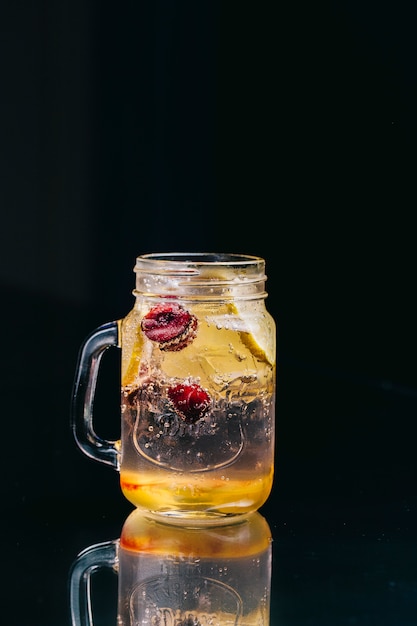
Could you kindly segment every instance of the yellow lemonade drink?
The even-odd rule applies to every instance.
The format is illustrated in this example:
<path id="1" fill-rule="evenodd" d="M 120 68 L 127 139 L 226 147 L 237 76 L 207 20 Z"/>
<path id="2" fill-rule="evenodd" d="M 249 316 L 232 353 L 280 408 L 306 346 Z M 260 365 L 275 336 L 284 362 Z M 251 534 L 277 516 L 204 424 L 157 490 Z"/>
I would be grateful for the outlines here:
<path id="1" fill-rule="evenodd" d="M 122 322 L 122 434 L 120 482 L 123 493 L 134 505 L 167 515 L 205 516 L 240 515 L 258 509 L 267 499 L 272 488 L 274 461 L 275 375 L 275 324 L 265 308 L 264 297 L 249 298 L 235 297 L 231 289 L 227 298 L 176 297 L 174 292 L 156 302 L 153 297 L 136 294 L 136 306 Z"/>

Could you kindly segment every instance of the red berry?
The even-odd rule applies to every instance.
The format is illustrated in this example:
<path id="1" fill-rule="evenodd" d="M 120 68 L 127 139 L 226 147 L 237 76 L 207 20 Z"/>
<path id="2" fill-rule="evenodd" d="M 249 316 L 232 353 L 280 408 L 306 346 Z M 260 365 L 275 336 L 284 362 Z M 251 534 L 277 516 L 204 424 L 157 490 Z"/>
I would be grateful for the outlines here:
<path id="1" fill-rule="evenodd" d="M 179 416 L 187 423 L 192 424 L 204 416 L 210 407 L 211 403 L 210 395 L 201 387 L 196 384 L 179 384 L 168 389 L 168 396 Z"/>
<path id="2" fill-rule="evenodd" d="M 141 324 L 142 330 L 148 339 L 158 343 L 161 350 L 168 351 L 177 351 L 181 350 L 191 343 L 196 336 L 197 318 L 178 304 L 159 304 L 151 309 L 143 318 Z"/>

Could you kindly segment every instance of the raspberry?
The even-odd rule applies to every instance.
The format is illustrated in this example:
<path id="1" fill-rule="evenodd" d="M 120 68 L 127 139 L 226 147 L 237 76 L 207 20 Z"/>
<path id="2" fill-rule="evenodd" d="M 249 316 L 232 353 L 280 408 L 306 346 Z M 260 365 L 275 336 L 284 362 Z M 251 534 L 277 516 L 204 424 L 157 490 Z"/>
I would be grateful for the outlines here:
<path id="1" fill-rule="evenodd" d="M 203 388 L 196 384 L 179 384 L 168 389 L 168 396 L 180 418 L 189 424 L 193 424 L 205 415 L 211 404 L 211 400 L 210 396 Z"/>
<path id="2" fill-rule="evenodd" d="M 177 351 L 181 350 L 191 343 L 196 336 L 197 322 L 197 318 L 178 304 L 159 304 L 151 309 L 143 318 L 141 324 L 142 330 L 148 339 L 159 344 L 159 348 L 164 351 Z"/>

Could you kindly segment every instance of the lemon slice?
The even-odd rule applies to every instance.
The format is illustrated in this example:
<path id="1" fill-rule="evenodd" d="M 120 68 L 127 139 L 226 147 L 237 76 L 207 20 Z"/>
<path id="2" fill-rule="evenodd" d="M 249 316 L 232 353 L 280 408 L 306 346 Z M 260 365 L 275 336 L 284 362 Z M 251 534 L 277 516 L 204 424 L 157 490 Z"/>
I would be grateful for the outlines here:
<path id="1" fill-rule="evenodd" d="M 142 352 L 143 340 L 141 333 L 137 333 L 135 341 L 132 350 L 129 357 L 128 364 L 125 371 L 122 374 L 122 386 L 129 386 L 134 382 L 138 372 L 141 355 Z"/>
<path id="2" fill-rule="evenodd" d="M 122 355 L 122 367 L 121 375 L 123 387 L 130 386 L 135 383 L 137 378 L 144 348 L 144 340 L 142 332 L 140 332 L 140 319 L 139 315 L 136 311 L 132 311 L 122 322 L 122 340 L 123 344 Z"/>
<path id="3" fill-rule="evenodd" d="M 274 320 L 265 310 L 263 301 L 244 300 L 240 301 L 227 302 L 226 308 L 227 312 L 222 320 L 220 314 L 218 317 L 219 326 L 237 331 L 243 344 L 251 353 L 255 359 L 270 366 L 274 366 L 276 361 L 276 329 Z M 204 275 L 205 279 L 225 280 L 226 278 L 222 270 L 211 270 L 211 272 Z M 231 317 L 225 322 L 224 318 Z"/>
<path id="4" fill-rule="evenodd" d="M 275 327 L 275 323 L 263 307 L 263 302 L 255 302 L 251 301 L 240 302 L 235 301 L 226 303 L 221 312 L 209 316 L 210 324 L 215 324 L 216 328 L 231 331 L 237 335 L 242 343 L 257 361 L 273 367 L 276 359 L 275 352 L 276 348 Z"/>
<path id="5" fill-rule="evenodd" d="M 270 315 L 264 311 L 256 311 L 260 303 L 249 301 L 228 303 L 228 307 L 231 313 L 239 319 L 237 327 L 240 339 L 245 346 L 251 353 L 255 359 L 270 366 L 275 365 L 275 325 L 272 318 L 266 320 L 265 317 Z"/>

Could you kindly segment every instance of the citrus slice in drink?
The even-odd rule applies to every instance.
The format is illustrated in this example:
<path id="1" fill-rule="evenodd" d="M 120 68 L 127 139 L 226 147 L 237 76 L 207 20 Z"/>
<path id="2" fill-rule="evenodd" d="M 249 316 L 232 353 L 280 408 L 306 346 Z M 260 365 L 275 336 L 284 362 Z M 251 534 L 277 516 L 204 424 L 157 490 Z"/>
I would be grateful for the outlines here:
<path id="1" fill-rule="evenodd" d="M 122 373 L 122 386 L 126 387 L 133 384 L 138 373 L 140 361 L 140 357 L 142 352 L 143 339 L 142 335 L 139 331 L 136 335 L 135 339 L 130 356 L 126 369 Z"/>
<path id="2" fill-rule="evenodd" d="M 230 331 L 237 335 L 244 346 L 258 362 L 268 366 L 273 367 L 276 359 L 275 352 L 275 325 L 272 319 L 265 320 L 265 316 L 268 315 L 263 307 L 263 302 L 245 301 L 239 301 L 235 300 L 227 303 L 222 310 L 217 311 L 215 315 L 210 315 L 210 321 L 220 328 Z"/>
<path id="3" fill-rule="evenodd" d="M 140 329 L 140 322 L 137 313 L 133 312 L 124 319 L 123 324 L 123 341 L 121 377 L 123 387 L 127 387 L 136 383 L 141 362 L 144 345 L 144 336 Z"/>
<path id="4" fill-rule="evenodd" d="M 275 364 L 275 348 L 274 325 L 271 323 L 266 324 L 264 319 L 265 311 L 257 313 L 256 309 L 259 304 L 251 301 L 238 302 L 236 301 L 228 305 L 230 312 L 239 319 L 238 329 L 239 337 L 244 345 L 259 362 L 272 366 Z"/>
<path id="5" fill-rule="evenodd" d="M 275 325 L 273 320 L 265 320 L 265 310 L 263 301 L 254 300 L 237 299 L 225 303 L 225 310 L 219 306 L 219 324 L 224 327 L 238 332 L 239 337 L 243 344 L 250 352 L 254 358 L 260 362 L 270 366 L 274 366 L 276 358 L 275 335 Z M 227 281 L 227 277 L 220 270 L 216 272 L 212 271 L 210 275 L 204 275 L 205 279 L 213 279 L 219 281 Z M 223 320 L 220 320 L 220 315 L 223 315 Z"/>

